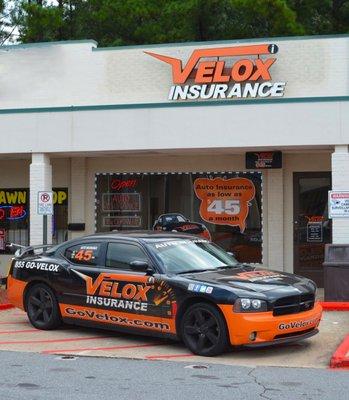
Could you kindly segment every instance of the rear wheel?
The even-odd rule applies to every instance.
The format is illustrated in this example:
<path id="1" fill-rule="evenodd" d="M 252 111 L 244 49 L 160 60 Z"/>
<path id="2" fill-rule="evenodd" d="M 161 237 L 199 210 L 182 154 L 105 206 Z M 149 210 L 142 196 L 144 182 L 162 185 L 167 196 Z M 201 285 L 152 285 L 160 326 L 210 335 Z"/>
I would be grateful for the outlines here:
<path id="1" fill-rule="evenodd" d="M 50 287 L 44 284 L 38 283 L 29 288 L 25 298 L 25 305 L 28 317 L 31 323 L 36 329 L 49 330 L 57 328 L 62 323 L 57 300 L 55 295 Z"/>
<path id="2" fill-rule="evenodd" d="M 203 356 L 214 356 L 222 353 L 228 347 L 227 330 L 224 319 L 218 310 L 214 306 L 207 303 L 197 303 L 188 308 L 183 317 L 181 327 L 181 332 L 182 338 L 186 346 L 195 354 Z"/>

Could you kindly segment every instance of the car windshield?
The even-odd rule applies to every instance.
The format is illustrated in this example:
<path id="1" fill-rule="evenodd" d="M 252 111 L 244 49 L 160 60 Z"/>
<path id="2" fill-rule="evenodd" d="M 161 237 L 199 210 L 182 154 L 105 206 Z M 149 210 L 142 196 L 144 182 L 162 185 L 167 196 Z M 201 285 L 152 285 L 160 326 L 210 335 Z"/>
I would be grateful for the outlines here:
<path id="1" fill-rule="evenodd" d="M 170 239 L 150 240 L 146 242 L 156 257 L 163 266 L 167 273 L 171 273 L 176 274 L 192 272 L 200 272 L 210 270 L 215 270 L 227 267 L 235 267 L 238 263 L 236 259 L 218 246 L 203 239 Z"/>

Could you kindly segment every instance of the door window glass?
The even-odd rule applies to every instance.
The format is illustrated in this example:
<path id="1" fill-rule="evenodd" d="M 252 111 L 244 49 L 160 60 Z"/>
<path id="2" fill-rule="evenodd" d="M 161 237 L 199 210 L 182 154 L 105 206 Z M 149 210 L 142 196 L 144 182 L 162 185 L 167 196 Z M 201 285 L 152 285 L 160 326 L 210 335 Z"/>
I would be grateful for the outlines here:
<path id="1" fill-rule="evenodd" d="M 325 243 L 331 243 L 332 231 L 332 224 L 328 217 L 328 192 L 331 188 L 331 177 L 329 172 L 310 172 L 306 173 L 294 173 L 295 181 L 294 192 L 295 196 L 294 201 L 294 272 L 314 280 L 318 286 L 323 287 L 323 268 Z"/>
<path id="2" fill-rule="evenodd" d="M 101 248 L 101 243 L 84 243 L 78 244 L 73 246 L 66 249 L 64 255 L 67 259 L 75 264 L 91 265 L 92 266 L 97 265 L 100 254 Z"/>
<path id="3" fill-rule="evenodd" d="M 147 262 L 148 261 L 147 257 L 143 251 L 139 247 L 135 245 L 124 243 L 109 243 L 108 246 L 106 260 L 106 267 L 125 269 L 130 269 L 130 263 L 133 261 L 143 261 Z"/>

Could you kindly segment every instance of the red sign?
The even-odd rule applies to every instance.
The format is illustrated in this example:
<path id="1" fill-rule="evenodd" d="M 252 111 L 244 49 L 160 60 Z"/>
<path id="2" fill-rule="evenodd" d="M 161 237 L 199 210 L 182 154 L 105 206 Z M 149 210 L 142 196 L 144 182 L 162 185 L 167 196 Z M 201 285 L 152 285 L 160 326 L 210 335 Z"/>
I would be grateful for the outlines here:
<path id="1" fill-rule="evenodd" d="M 137 179 L 132 179 L 124 180 L 116 178 L 111 180 L 111 189 L 115 190 L 119 190 L 127 188 L 130 189 L 130 188 L 134 188 L 136 187 L 138 182 Z"/>
<path id="2" fill-rule="evenodd" d="M 45 202 L 43 203 L 49 202 L 50 198 L 50 195 L 47 193 L 42 193 L 40 197 L 42 202 Z"/>

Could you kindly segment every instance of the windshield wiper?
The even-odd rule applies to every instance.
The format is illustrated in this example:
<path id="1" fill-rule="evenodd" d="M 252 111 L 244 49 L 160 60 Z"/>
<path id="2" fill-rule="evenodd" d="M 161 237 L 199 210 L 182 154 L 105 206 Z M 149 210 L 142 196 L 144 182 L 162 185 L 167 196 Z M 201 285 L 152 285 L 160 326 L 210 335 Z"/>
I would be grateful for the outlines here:
<path id="1" fill-rule="evenodd" d="M 201 270 L 196 269 L 198 270 L 193 270 L 181 271 L 176 273 L 177 275 L 180 274 L 195 273 L 202 272 L 211 271 L 215 271 L 212 269 L 199 269 Z"/>
<path id="2" fill-rule="evenodd" d="M 235 264 L 233 265 L 227 265 L 218 267 L 215 269 L 226 269 L 235 268 L 239 267 Z"/>

